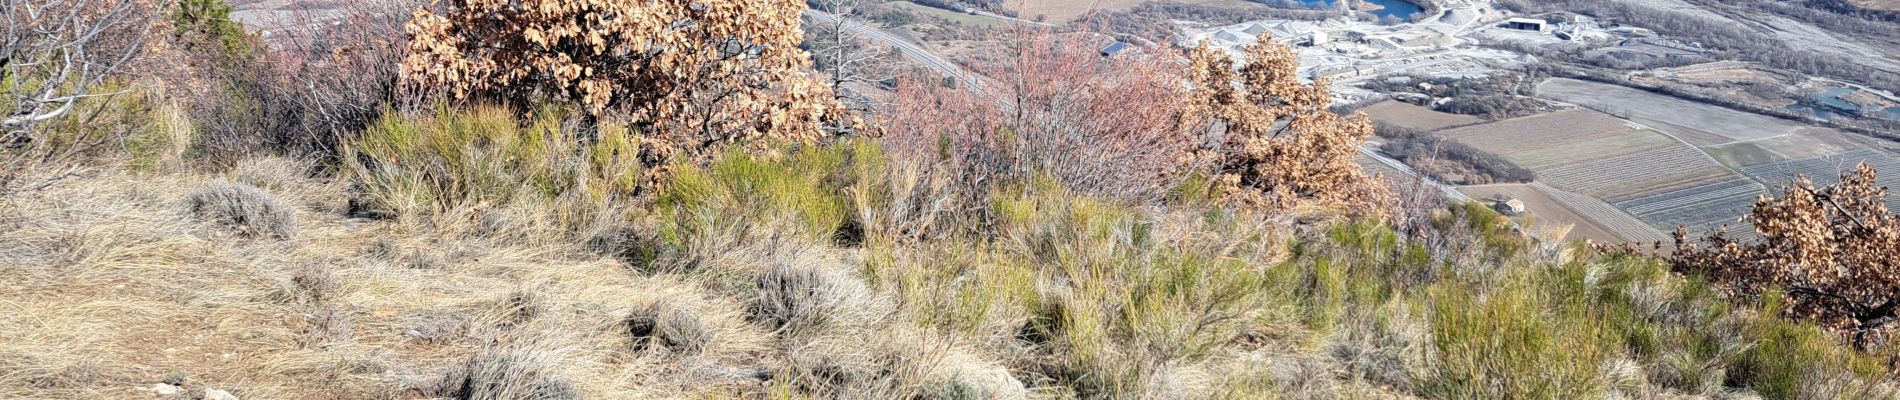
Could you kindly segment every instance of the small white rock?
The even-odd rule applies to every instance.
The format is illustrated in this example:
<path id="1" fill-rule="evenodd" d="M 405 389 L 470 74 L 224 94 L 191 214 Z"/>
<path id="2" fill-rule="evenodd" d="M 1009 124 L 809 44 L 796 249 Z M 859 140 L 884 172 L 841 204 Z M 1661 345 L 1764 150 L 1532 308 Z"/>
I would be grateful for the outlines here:
<path id="1" fill-rule="evenodd" d="M 153 385 L 149 390 L 160 396 L 171 396 L 181 394 L 182 389 L 176 386 L 164 383 L 159 383 Z"/>
<path id="2" fill-rule="evenodd" d="M 212 389 L 205 389 L 203 396 L 203 400 L 239 400 L 238 397 L 224 390 Z"/>

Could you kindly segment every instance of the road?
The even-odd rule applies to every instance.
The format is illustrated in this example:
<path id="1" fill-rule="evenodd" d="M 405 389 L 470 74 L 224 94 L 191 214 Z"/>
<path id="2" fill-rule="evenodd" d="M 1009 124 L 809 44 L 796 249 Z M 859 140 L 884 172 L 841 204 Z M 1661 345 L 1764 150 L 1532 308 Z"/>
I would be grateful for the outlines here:
<path id="1" fill-rule="evenodd" d="M 1407 175 L 1431 184 L 1443 192 L 1450 199 L 1462 201 L 1476 201 L 1451 186 L 1437 181 L 1427 176 L 1422 175 L 1412 168 L 1400 162 L 1374 150 L 1368 145 L 1360 147 L 1360 153 L 1368 156 L 1386 165 Z"/>
<path id="2" fill-rule="evenodd" d="M 958 65 L 896 35 L 876 27 L 847 19 L 841 25 L 862 37 L 889 45 L 907 58 L 924 67 L 943 75 L 955 78 L 959 86 L 985 97 L 1000 100 L 1001 98 L 990 92 L 977 74 L 964 69 Z M 825 24 L 839 24 L 839 16 L 822 11 L 806 9 L 805 15 Z"/>

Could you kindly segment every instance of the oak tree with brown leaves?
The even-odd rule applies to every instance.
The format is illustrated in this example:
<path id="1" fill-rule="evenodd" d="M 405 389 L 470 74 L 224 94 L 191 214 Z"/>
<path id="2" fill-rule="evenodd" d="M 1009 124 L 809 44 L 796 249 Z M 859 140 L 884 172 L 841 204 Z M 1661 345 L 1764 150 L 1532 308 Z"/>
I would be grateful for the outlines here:
<path id="1" fill-rule="evenodd" d="M 1785 295 L 1785 311 L 1790 317 L 1811 320 L 1840 333 L 1864 348 L 1882 342 L 1900 307 L 1900 221 L 1886 206 L 1886 189 L 1876 183 L 1877 171 L 1865 163 L 1844 175 L 1837 186 L 1817 187 L 1804 176 L 1785 188 L 1783 197 L 1761 196 L 1747 217 L 1761 238 L 1747 243 L 1728 238 L 1719 230 L 1698 241 L 1690 241 L 1686 227 L 1676 230 L 1677 248 L 1671 260 L 1674 269 L 1723 283 L 1731 294 L 1751 299 L 1773 289 Z"/>
<path id="2" fill-rule="evenodd" d="M 821 137 L 822 122 L 840 115 L 829 88 L 809 74 L 809 57 L 796 47 L 801 42 L 800 15 L 807 6 L 799 0 L 445 0 L 416 11 L 406 29 L 412 37 L 404 72 L 410 81 L 443 91 L 457 99 L 496 102 L 523 108 L 548 99 L 576 103 L 592 117 L 623 110 L 641 130 L 644 156 L 651 160 L 674 159 L 677 152 L 697 159 L 734 143 L 760 143 L 759 139 L 810 140 Z"/>
<path id="3" fill-rule="evenodd" d="M 1383 217 L 1389 214 L 1387 190 L 1353 161 L 1360 147 L 1373 133 L 1373 126 L 1363 114 L 1347 118 L 1328 110 L 1330 80 L 1322 77 L 1309 86 L 1297 77 L 1298 60 L 1291 49 L 1264 36 L 1245 48 L 1245 62 L 1235 69 L 1233 59 L 1205 43 L 1191 51 L 1189 77 L 1195 88 L 1188 96 L 1182 120 L 1191 132 L 1209 134 L 1218 145 L 1207 147 L 1193 156 L 1196 162 L 1210 164 L 1215 192 L 1238 203 L 1273 208 L 1285 208 L 1304 203 L 1345 210 L 1360 217 Z"/>

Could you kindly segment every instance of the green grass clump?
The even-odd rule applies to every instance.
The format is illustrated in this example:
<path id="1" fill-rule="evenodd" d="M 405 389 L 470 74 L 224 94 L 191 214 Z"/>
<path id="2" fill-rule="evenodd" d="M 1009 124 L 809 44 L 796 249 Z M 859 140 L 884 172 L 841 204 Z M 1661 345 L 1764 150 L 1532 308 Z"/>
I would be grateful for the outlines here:
<path id="1" fill-rule="evenodd" d="M 412 217 L 451 215 L 472 209 L 504 209 L 511 205 L 544 204 L 553 209 L 565 211 L 554 216 L 562 226 L 580 226 L 599 218 L 615 219 L 619 215 L 589 212 L 637 196 L 641 191 L 642 168 L 638 137 L 624 128 L 609 125 L 588 136 L 564 125 L 565 111 L 552 108 L 544 109 L 524 125 L 508 110 L 487 106 L 456 112 L 445 107 L 428 116 L 387 115 L 367 129 L 346 151 L 347 172 L 358 186 L 370 211 Z"/>
<path id="2" fill-rule="evenodd" d="M 794 234 L 816 241 L 825 241 L 835 236 L 850 218 L 847 202 L 841 191 L 844 182 L 850 179 L 850 165 L 854 155 L 849 147 L 808 147 L 791 150 L 784 156 L 761 156 L 733 150 L 706 167 L 680 166 L 657 204 L 661 214 L 673 217 L 666 227 L 668 237 L 674 241 L 691 235 L 702 235 L 747 224 L 761 224 L 776 220 L 791 221 Z"/>

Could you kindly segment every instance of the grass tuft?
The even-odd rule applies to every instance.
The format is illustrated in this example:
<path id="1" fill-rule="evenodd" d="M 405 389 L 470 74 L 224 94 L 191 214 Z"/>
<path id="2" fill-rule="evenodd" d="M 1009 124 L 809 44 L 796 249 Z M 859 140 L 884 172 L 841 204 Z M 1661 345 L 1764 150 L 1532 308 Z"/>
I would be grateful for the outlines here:
<path id="1" fill-rule="evenodd" d="M 201 219 L 232 229 L 239 235 L 288 239 L 293 238 L 297 230 L 297 220 L 293 210 L 279 202 L 276 197 L 251 185 L 226 181 L 215 181 L 196 190 L 188 198 L 186 204 L 189 213 Z"/>

